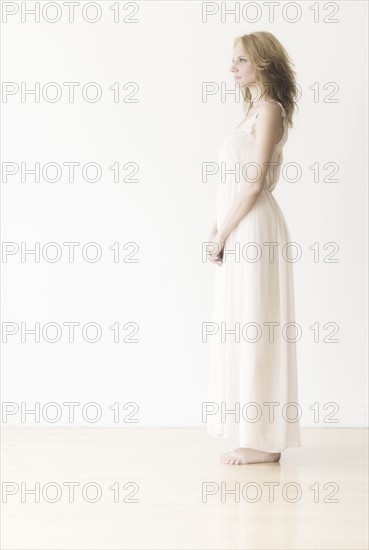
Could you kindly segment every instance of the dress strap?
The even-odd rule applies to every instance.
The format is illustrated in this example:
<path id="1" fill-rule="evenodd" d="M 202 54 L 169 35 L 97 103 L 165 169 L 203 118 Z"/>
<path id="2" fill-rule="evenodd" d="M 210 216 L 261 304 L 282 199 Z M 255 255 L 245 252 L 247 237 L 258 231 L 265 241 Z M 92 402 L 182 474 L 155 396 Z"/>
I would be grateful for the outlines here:
<path id="1" fill-rule="evenodd" d="M 281 108 L 283 119 L 283 124 L 285 123 L 286 115 L 285 109 L 284 108 L 282 104 L 279 101 L 272 99 L 267 100 L 274 103 L 277 103 Z M 254 114 L 249 117 L 244 119 L 241 124 L 247 120 L 248 120 L 254 117 L 255 115 L 257 118 L 259 111 L 259 107 L 255 112 Z"/>
<path id="2" fill-rule="evenodd" d="M 248 117 L 245 117 L 241 122 L 236 128 L 240 128 L 245 122 L 247 122 L 252 119 L 256 116 L 258 115 L 258 109 L 254 114 Z"/>
<path id="3" fill-rule="evenodd" d="M 281 110 L 283 121 L 283 133 L 282 138 L 274 146 L 283 146 L 287 138 L 286 112 L 283 106 L 279 101 L 272 99 L 268 101 L 278 104 L 281 108 Z M 236 131 L 242 127 L 246 127 L 247 131 L 251 131 L 251 130 L 254 125 L 259 113 L 260 106 L 252 115 L 244 119 L 235 129 Z"/>

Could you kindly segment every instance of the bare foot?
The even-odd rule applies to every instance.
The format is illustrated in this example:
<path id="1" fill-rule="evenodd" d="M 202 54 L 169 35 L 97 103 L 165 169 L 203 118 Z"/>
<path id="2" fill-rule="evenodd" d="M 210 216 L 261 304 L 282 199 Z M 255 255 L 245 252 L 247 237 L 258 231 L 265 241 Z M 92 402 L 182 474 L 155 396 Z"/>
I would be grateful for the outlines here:
<path id="1" fill-rule="evenodd" d="M 257 450 L 249 448 L 239 448 L 234 450 L 227 453 L 222 454 L 221 462 L 227 464 L 238 465 L 255 463 L 272 462 L 279 462 L 282 453 L 270 453 Z"/>

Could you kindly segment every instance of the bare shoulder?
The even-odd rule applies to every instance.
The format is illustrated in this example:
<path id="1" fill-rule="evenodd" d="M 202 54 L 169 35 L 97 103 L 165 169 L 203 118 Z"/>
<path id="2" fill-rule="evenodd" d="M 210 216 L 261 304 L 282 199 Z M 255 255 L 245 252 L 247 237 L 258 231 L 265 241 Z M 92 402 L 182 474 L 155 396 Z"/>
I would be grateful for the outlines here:
<path id="1" fill-rule="evenodd" d="M 267 102 L 261 104 L 259 108 L 259 116 L 261 115 L 264 119 L 268 119 L 272 121 L 276 121 L 276 122 L 282 118 L 283 118 L 281 105 L 273 101 L 265 101 Z"/>
<path id="2" fill-rule="evenodd" d="M 277 144 L 281 138 L 282 140 L 283 130 L 283 117 L 281 105 L 273 101 L 268 101 L 261 104 L 259 108 L 258 119 L 256 134 L 260 133 L 266 138 L 264 138 L 272 144 Z"/>

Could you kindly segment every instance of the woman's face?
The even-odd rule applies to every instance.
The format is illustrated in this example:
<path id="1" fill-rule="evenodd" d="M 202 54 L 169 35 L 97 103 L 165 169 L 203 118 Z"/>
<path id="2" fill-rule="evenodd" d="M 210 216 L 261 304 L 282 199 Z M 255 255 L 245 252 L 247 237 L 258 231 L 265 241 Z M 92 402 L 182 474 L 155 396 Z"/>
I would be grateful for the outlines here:
<path id="1" fill-rule="evenodd" d="M 231 65 L 230 69 L 234 77 L 236 82 L 238 82 L 241 87 L 247 86 L 248 87 L 253 84 L 254 86 L 256 83 L 256 75 L 255 70 L 249 57 L 243 50 L 241 42 L 238 42 L 234 48 L 233 53 L 232 65 Z"/>

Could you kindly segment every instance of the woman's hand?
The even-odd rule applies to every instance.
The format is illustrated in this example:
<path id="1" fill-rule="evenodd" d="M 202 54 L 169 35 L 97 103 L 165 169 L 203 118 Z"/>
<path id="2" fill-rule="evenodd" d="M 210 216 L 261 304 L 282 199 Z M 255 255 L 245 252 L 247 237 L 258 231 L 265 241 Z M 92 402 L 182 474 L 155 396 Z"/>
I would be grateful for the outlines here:
<path id="1" fill-rule="evenodd" d="M 221 266 L 223 262 L 223 256 L 226 238 L 225 240 L 224 236 L 217 231 L 214 231 L 214 227 L 210 234 L 209 238 L 209 242 L 215 245 L 215 250 L 212 252 L 208 252 L 208 258 L 210 262 L 215 264 Z"/>

